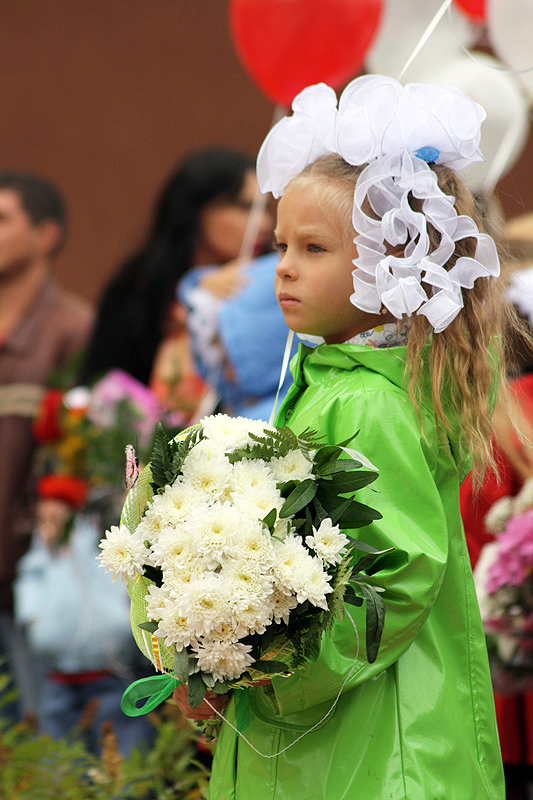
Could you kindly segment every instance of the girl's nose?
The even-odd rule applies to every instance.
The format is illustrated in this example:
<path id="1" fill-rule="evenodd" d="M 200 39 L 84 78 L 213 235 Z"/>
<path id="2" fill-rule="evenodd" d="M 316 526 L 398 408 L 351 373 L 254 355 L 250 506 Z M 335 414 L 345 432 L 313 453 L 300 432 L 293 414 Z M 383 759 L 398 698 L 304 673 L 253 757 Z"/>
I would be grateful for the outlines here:
<path id="1" fill-rule="evenodd" d="M 296 275 L 296 266 L 292 254 L 287 250 L 284 252 L 280 253 L 280 259 L 276 268 L 276 273 L 279 278 L 294 279 Z"/>

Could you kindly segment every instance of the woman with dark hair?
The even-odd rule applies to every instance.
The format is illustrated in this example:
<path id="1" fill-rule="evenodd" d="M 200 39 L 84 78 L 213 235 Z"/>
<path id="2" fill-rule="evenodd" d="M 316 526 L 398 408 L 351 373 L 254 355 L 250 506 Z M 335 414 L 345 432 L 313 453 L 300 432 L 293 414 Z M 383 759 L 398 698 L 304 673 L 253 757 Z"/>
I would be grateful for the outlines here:
<path id="1" fill-rule="evenodd" d="M 107 286 L 101 300 L 96 324 L 80 377 L 80 382 L 85 383 L 110 368 L 119 367 L 146 384 L 150 384 L 172 406 L 184 412 L 190 419 L 206 392 L 206 387 L 195 371 L 186 332 L 185 311 L 176 301 L 176 285 L 191 267 L 224 264 L 238 258 L 256 186 L 253 160 L 243 155 L 226 149 L 205 149 L 193 153 L 184 160 L 165 186 L 156 207 L 152 227 L 142 248 L 127 261 Z M 269 214 L 264 214 L 254 255 L 266 252 L 271 242 L 272 223 Z M 218 286 L 208 288 L 223 295 L 239 281 L 238 274 L 229 267 Z"/>

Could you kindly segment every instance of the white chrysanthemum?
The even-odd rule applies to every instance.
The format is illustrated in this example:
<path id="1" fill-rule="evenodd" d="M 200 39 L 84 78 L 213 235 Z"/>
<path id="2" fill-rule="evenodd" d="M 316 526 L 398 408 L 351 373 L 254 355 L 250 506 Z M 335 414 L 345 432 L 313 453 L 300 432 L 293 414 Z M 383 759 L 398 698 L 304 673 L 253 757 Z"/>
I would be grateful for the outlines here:
<path id="1" fill-rule="evenodd" d="M 502 533 L 511 517 L 513 516 L 514 510 L 513 498 L 509 497 L 503 497 L 492 505 L 484 520 L 487 530 L 496 535 Z"/>
<path id="2" fill-rule="evenodd" d="M 268 485 L 253 487 L 249 487 L 241 493 L 232 493 L 233 501 L 236 507 L 251 520 L 260 520 L 265 518 L 272 509 L 276 509 L 279 513 L 284 503 L 284 500 L 280 493 L 275 487 L 275 483 L 272 485 Z"/>
<path id="3" fill-rule="evenodd" d="M 307 600 L 314 605 L 322 608 L 326 610 L 328 609 L 326 594 L 332 592 L 332 588 L 329 583 L 331 578 L 323 569 L 321 561 L 317 558 L 312 558 L 310 564 L 307 564 L 307 569 L 298 573 L 297 579 L 294 583 L 294 589 L 298 602 L 302 603 Z"/>
<path id="4" fill-rule="evenodd" d="M 272 537 L 259 521 L 248 520 L 239 530 L 236 544 L 235 557 L 239 559 L 254 565 L 260 565 L 264 572 L 275 564 L 275 554 Z"/>
<path id="5" fill-rule="evenodd" d="M 189 528 L 194 530 L 195 543 L 197 554 L 203 558 L 207 566 L 215 568 L 226 558 L 236 552 L 238 535 L 250 523 L 233 505 L 218 503 L 214 503 L 211 507 L 192 517 L 190 521 Z"/>
<path id="6" fill-rule="evenodd" d="M 193 558 L 194 554 L 191 538 L 183 526 L 180 528 L 168 528 L 162 531 L 157 542 L 152 545 L 151 551 L 153 564 L 160 567 L 164 570 L 168 570 L 179 569 L 180 563 L 188 563 Z"/>
<path id="7" fill-rule="evenodd" d="M 232 467 L 228 459 L 224 457 L 218 459 L 200 455 L 198 458 L 184 461 L 182 472 L 182 481 L 185 486 L 189 485 L 194 490 L 200 493 L 205 497 L 212 501 L 216 500 L 222 495 L 230 481 L 232 473 Z"/>
<path id="8" fill-rule="evenodd" d="M 198 659 L 198 665 L 203 672 L 212 674 L 215 679 L 220 681 L 233 680 L 240 678 L 250 665 L 254 663 L 254 659 L 249 654 L 252 648 L 240 642 L 235 642 L 230 639 L 223 640 L 204 640 L 200 646 L 195 649 Z"/>
<path id="9" fill-rule="evenodd" d="M 529 479 L 524 484 L 520 492 L 516 496 L 514 500 L 514 512 L 517 514 L 521 514 L 532 508 L 533 508 L 533 479 Z"/>
<path id="10" fill-rule="evenodd" d="M 190 450 L 183 463 L 182 471 L 186 474 L 187 470 L 193 465 L 203 464 L 206 462 L 212 462 L 216 464 L 223 463 L 229 463 L 225 453 L 224 445 L 211 439 L 202 439 Z"/>
<path id="11" fill-rule="evenodd" d="M 150 505 L 146 512 L 136 530 L 142 539 L 152 544 L 158 540 L 162 530 L 168 527 L 168 522 L 166 518 L 155 511 Z"/>
<path id="12" fill-rule="evenodd" d="M 326 518 L 321 523 L 318 529 L 313 526 L 314 535 L 306 537 L 305 542 L 310 548 L 328 564 L 332 564 L 340 562 L 344 554 L 347 550 L 349 540 L 347 536 L 341 533 L 338 525 L 333 525 L 331 518 Z"/>
<path id="13" fill-rule="evenodd" d="M 162 571 L 164 584 L 172 595 L 179 596 L 183 591 L 185 587 L 195 580 L 201 577 L 206 571 L 205 564 L 197 557 L 193 557 L 189 559 L 182 559 Z"/>
<path id="14" fill-rule="evenodd" d="M 272 572 L 261 564 L 252 560 L 238 560 L 234 559 L 227 562 L 223 567 L 220 574 L 230 585 L 230 591 L 236 608 L 242 599 L 251 596 L 260 600 L 266 598 L 272 591 L 274 579 Z"/>
<path id="15" fill-rule="evenodd" d="M 97 558 L 106 569 L 106 572 L 111 572 L 113 582 L 119 577 L 126 581 L 143 572 L 143 564 L 150 564 L 150 554 L 144 543 L 143 539 L 136 531 L 133 535 L 124 524 L 119 526 L 111 526 L 110 530 L 106 531 L 105 536 L 100 542 L 99 546 L 102 552 Z"/>
<path id="16" fill-rule="evenodd" d="M 281 483 L 293 480 L 302 481 L 309 478 L 314 479 L 313 468 L 313 464 L 304 454 L 299 448 L 291 451 L 286 455 L 278 458 L 273 458 L 270 463 L 271 468 L 275 476 L 277 482 Z"/>
<path id="17" fill-rule="evenodd" d="M 292 594 L 287 594 L 276 589 L 270 597 L 271 609 L 273 620 L 277 623 L 283 622 L 288 625 L 290 611 L 295 608 L 298 604 L 296 597 Z"/>
<path id="18" fill-rule="evenodd" d="M 273 543 L 276 559 L 273 569 L 276 583 L 280 590 L 290 593 L 296 591 L 296 587 L 300 585 L 299 573 L 304 573 L 308 571 L 313 558 L 303 544 L 299 536 L 289 536 L 281 542 L 274 539 Z"/>
<path id="19" fill-rule="evenodd" d="M 193 636 L 188 618 L 182 615 L 177 602 L 172 598 L 168 596 L 160 596 L 160 604 L 157 608 L 158 617 L 157 615 L 158 627 L 153 635 L 164 639 L 167 647 L 175 646 L 176 650 L 181 651 L 184 647 L 197 645 L 197 638 Z"/>
<path id="20" fill-rule="evenodd" d="M 233 606 L 231 592 L 229 583 L 216 573 L 208 572 L 183 587 L 177 601 L 181 615 L 188 617 L 191 628 L 198 637 L 209 635 L 212 630 L 221 625 L 225 625 L 232 622 Z"/>
<path id="21" fill-rule="evenodd" d="M 200 421 L 205 438 L 214 440 L 222 445 L 226 451 L 232 451 L 236 449 L 244 447 L 250 443 L 249 432 L 251 431 L 255 432 L 257 421 L 253 421 L 242 417 L 231 417 L 225 414 L 216 414 L 205 418 Z"/>
<path id="22" fill-rule="evenodd" d="M 166 602 L 171 599 L 170 593 L 167 586 L 158 586 L 154 584 L 150 584 L 148 587 L 148 591 L 145 597 L 148 620 L 154 621 L 159 619 Z"/>
<path id="23" fill-rule="evenodd" d="M 235 610 L 233 627 L 237 638 L 242 638 L 249 634 L 264 634 L 268 625 L 272 623 L 272 604 L 270 600 L 270 594 L 263 597 L 255 597 L 250 594 L 240 597 Z"/>
<path id="24" fill-rule="evenodd" d="M 233 495 L 243 494 L 253 489 L 268 489 L 269 491 L 276 492 L 276 480 L 270 468 L 261 459 L 244 459 L 233 464 L 233 470 L 230 484 Z"/>
<path id="25" fill-rule="evenodd" d="M 207 504 L 204 495 L 194 489 L 189 482 L 184 481 L 180 476 L 172 485 L 166 487 L 164 493 L 154 498 L 154 505 L 157 513 L 163 516 L 167 519 L 169 524 L 176 526 L 186 520 L 192 511 L 200 506 Z"/>

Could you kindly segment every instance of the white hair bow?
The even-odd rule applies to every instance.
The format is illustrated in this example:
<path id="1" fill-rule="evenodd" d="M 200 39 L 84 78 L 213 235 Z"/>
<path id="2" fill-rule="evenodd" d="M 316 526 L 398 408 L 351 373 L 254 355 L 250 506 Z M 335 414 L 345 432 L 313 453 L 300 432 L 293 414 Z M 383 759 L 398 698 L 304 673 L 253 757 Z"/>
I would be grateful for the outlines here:
<path id="1" fill-rule="evenodd" d="M 294 99 L 292 116 L 283 118 L 268 134 L 259 152 L 257 164 L 259 187 L 279 197 L 293 178 L 322 155 L 335 152 L 351 165 L 367 165 L 357 181 L 354 193 L 353 222 L 358 255 L 354 262 L 352 303 L 362 310 L 375 314 L 384 306 L 397 318 L 415 313 L 424 314 L 436 332 L 443 331 L 463 307 L 461 290 L 471 288 L 478 277 L 496 277 L 499 273 L 499 261 L 494 241 L 486 234 L 481 234 L 471 217 L 457 215 L 454 198 L 444 194 L 427 162 L 448 165 L 458 170 L 482 158 L 479 150 L 480 126 L 486 115 L 483 109 L 460 90 L 423 84 L 402 85 L 391 77 L 370 75 L 357 78 L 348 85 L 341 95 L 337 109 L 335 92 L 323 83 L 308 87 Z M 460 258 L 448 272 L 443 268 L 455 251 L 456 242 L 467 237 L 478 239 L 473 258 Z M 440 244 L 431 253 L 428 222 L 440 233 Z M 422 201 L 422 212 L 414 211 L 409 203 L 410 194 Z M 401 256 L 388 254 L 386 244 L 404 249 Z M 369 203 L 373 215 L 365 213 Z"/>

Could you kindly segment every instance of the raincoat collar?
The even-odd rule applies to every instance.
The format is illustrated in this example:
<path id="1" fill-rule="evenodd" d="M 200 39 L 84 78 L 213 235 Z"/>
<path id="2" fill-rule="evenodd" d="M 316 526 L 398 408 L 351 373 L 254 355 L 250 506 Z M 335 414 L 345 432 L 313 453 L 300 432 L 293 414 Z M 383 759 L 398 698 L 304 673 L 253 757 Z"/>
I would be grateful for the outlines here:
<path id="1" fill-rule="evenodd" d="M 291 370 L 295 384 L 301 387 L 318 383 L 323 379 L 323 371 L 332 368 L 344 370 L 353 370 L 361 366 L 380 374 L 387 378 L 390 382 L 403 389 L 407 389 L 408 375 L 406 370 L 407 356 L 407 346 L 397 346 L 390 348 L 373 348 L 366 345 L 344 344 L 331 345 L 321 344 L 314 348 L 301 344 L 298 351 L 291 364 Z"/>

